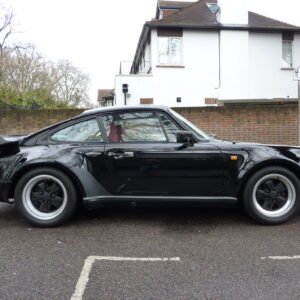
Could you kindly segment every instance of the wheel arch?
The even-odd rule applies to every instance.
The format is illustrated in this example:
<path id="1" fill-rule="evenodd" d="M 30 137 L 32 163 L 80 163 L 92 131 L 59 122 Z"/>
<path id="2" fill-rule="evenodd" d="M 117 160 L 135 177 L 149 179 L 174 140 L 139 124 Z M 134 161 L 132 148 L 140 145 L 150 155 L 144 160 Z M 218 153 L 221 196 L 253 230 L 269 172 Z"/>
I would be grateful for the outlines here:
<path id="1" fill-rule="evenodd" d="M 244 174 L 243 175 L 241 179 L 241 183 L 239 188 L 238 191 L 238 198 L 240 202 L 241 200 L 243 191 L 245 186 L 250 178 L 257 172 L 267 167 L 281 167 L 286 169 L 290 171 L 295 174 L 298 179 L 300 180 L 300 166 L 299 166 L 295 163 L 288 160 L 280 159 L 274 159 L 270 160 L 267 160 L 255 165 Z"/>
<path id="2" fill-rule="evenodd" d="M 56 163 L 42 162 L 38 162 L 40 163 L 36 163 L 24 166 L 15 173 L 12 178 L 12 184 L 10 188 L 9 195 L 9 197 L 13 198 L 14 194 L 15 188 L 19 180 L 26 172 L 39 168 L 51 168 L 56 169 L 60 171 L 69 177 L 69 178 L 72 182 L 77 193 L 79 193 L 80 197 L 80 202 L 86 195 L 86 193 L 82 184 L 76 175 L 63 165 Z"/>

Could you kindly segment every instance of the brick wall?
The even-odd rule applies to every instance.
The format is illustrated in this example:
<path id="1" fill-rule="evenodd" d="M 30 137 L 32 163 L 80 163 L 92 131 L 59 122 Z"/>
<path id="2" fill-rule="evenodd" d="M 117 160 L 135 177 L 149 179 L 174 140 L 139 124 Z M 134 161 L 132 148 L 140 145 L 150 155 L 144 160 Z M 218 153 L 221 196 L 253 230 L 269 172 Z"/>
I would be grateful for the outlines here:
<path id="1" fill-rule="evenodd" d="M 298 106 L 294 103 L 288 104 L 242 105 L 227 105 L 223 107 L 182 108 L 177 108 L 176 111 L 183 115 L 206 132 L 216 134 L 220 138 L 231 140 L 281 144 L 298 144 Z M 29 134 L 49 125 L 74 116 L 80 114 L 83 110 L 49 110 L 45 111 L 41 110 L 33 111 L 0 111 L 0 135 L 7 134 Z"/>
<path id="2" fill-rule="evenodd" d="M 289 144 L 294 145 L 298 144 L 298 107 L 296 103 L 291 103 L 287 104 L 283 104 L 231 105 L 227 105 L 223 107 L 188 108 L 178 108 L 175 110 L 195 124 L 205 132 L 216 134 L 218 138 L 239 141 L 246 141 L 263 143 L 284 144 Z"/>
<path id="3" fill-rule="evenodd" d="M 68 110 L 36 110 L 32 111 L 22 110 L 16 110 L 0 111 L 0 135 L 8 134 L 9 135 L 19 135 L 28 134 L 53 124 L 80 114 L 84 110 L 76 109 Z"/>

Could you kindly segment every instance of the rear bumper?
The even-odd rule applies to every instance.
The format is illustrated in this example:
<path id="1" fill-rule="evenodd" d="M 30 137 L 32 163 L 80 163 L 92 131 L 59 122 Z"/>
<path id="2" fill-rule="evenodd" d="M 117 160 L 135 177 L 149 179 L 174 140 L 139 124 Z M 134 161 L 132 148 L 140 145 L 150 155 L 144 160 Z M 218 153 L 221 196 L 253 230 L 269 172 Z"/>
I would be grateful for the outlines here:
<path id="1" fill-rule="evenodd" d="M 6 182 L 0 181 L 0 202 L 9 202 L 9 194 L 12 184 L 12 182 Z"/>

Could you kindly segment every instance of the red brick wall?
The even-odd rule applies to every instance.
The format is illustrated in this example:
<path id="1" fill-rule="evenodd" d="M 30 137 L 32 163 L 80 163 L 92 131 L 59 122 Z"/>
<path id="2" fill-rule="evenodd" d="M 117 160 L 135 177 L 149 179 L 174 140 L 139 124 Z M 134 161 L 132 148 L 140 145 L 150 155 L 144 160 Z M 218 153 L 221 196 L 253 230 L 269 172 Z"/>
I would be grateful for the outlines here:
<path id="1" fill-rule="evenodd" d="M 175 110 L 195 124 L 205 132 L 216 134 L 218 138 L 239 141 L 245 141 L 265 143 L 282 144 L 289 144 L 294 145 L 298 144 L 298 108 L 297 104 L 268 104 L 264 105 L 229 105 L 222 107 L 188 108 L 178 108 Z"/>
<path id="2" fill-rule="evenodd" d="M 76 109 L 68 110 L 37 110 L 33 111 L 21 110 L 0 111 L 0 135 L 8 134 L 15 135 L 20 135 L 27 134 L 31 133 L 48 126 L 80 114 L 84 110 Z"/>
<path id="3" fill-rule="evenodd" d="M 298 108 L 297 104 L 271 104 L 267 105 L 229 105 L 221 107 L 183 108 L 177 108 L 176 110 L 206 132 L 216 134 L 220 138 L 231 140 L 281 144 L 298 144 Z M 74 116 L 80 114 L 83 110 L 49 110 L 45 111 L 41 110 L 33 111 L 13 111 L 0 111 L 0 134 L 26 134 L 37 131 L 42 128 L 60 121 Z"/>

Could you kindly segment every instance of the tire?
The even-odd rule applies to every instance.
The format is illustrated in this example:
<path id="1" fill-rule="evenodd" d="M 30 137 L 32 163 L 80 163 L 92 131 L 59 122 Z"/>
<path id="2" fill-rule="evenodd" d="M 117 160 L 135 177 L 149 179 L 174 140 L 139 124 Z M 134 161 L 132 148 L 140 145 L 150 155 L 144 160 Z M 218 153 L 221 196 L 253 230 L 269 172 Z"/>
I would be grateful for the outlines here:
<path id="1" fill-rule="evenodd" d="M 282 224 L 290 220 L 300 209 L 300 184 L 299 180 L 294 173 L 282 167 L 267 167 L 256 172 L 248 181 L 245 186 L 243 193 L 243 205 L 246 212 L 249 216 L 261 224 L 272 225 Z"/>
<path id="2" fill-rule="evenodd" d="M 54 227 L 63 224 L 72 216 L 76 209 L 77 203 L 77 196 L 75 188 L 72 182 L 65 174 L 58 170 L 51 168 L 37 168 L 26 173 L 17 183 L 14 194 L 16 206 L 19 213 L 31 224 L 38 227 Z"/>

